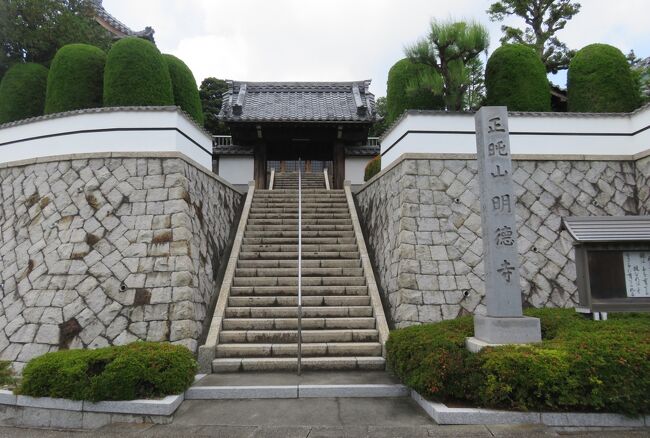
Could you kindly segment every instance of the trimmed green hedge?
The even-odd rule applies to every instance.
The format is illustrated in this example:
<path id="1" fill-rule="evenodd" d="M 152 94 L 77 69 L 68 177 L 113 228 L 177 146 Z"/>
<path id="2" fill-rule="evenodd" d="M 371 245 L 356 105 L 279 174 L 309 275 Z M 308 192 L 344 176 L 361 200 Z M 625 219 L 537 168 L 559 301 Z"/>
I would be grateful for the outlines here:
<path id="1" fill-rule="evenodd" d="M 367 181 L 377 174 L 381 171 L 381 155 L 378 155 L 367 163 L 364 174 L 364 181 Z"/>
<path id="2" fill-rule="evenodd" d="M 0 83 L 0 123 L 5 123 L 14 121 L 43 115 L 47 83 L 48 71 L 45 67 L 39 64 L 31 63 L 21 63 L 13 66 L 6 72 Z"/>
<path id="3" fill-rule="evenodd" d="M 58 50 L 51 64 L 48 79 L 45 107 L 45 114 L 88 108 L 97 108 L 102 106 L 103 84 L 103 77 L 106 60 L 106 54 L 100 49 L 94 46 L 85 44 L 69 44 Z"/>
<path id="4" fill-rule="evenodd" d="M 391 67 L 388 74 L 386 103 L 387 121 L 389 125 L 397 119 L 406 109 L 444 109 L 445 106 L 443 97 L 435 94 L 430 90 L 424 89 L 409 91 L 409 87 L 413 82 L 417 83 L 419 77 L 424 74 L 437 74 L 432 68 L 425 65 L 415 64 L 406 58 L 399 61 Z"/>
<path id="5" fill-rule="evenodd" d="M 159 106 L 174 105 L 174 96 L 169 72 L 161 54 L 154 44 L 141 38 L 129 37 L 120 40 L 113 45 L 107 56 L 104 77 L 104 86 L 103 103 L 105 107 L 126 106 Z"/>
<path id="6" fill-rule="evenodd" d="M 109 347 L 92 350 L 64 350 L 47 354 L 33 359 L 24 368 L 22 381 L 15 393 L 37 397 L 50 397 L 97 401 L 106 400 L 129 400 L 145 398 L 155 398 L 184 392 L 192 383 L 197 369 L 197 364 L 189 350 L 185 347 L 164 343 L 136 342 L 125 346 Z"/>
<path id="7" fill-rule="evenodd" d="M 500 47 L 494 51 L 487 62 L 485 77 L 487 93 L 486 104 L 494 106 L 507 106 L 510 111 L 551 111 L 551 98 L 550 85 L 546 75 L 546 70 L 540 58 L 532 48 L 524 45 L 512 45 L 508 44 Z"/>
<path id="8" fill-rule="evenodd" d="M 470 316 L 440 323 L 408 327 L 391 332 L 387 345 L 388 365 L 404 383 L 426 397 L 442 401 L 460 402 L 484 407 L 523 410 L 612 412 L 633 415 L 650 412 L 650 333 L 650 315 L 613 314 L 608 321 L 590 321 L 571 309 L 530 309 L 525 314 L 541 318 L 543 343 L 534 345 L 487 348 L 476 354 L 469 353 L 465 347 L 465 338 L 473 335 L 473 322 Z"/>
<path id="9" fill-rule="evenodd" d="M 570 64 L 567 77 L 568 93 L 568 109 L 572 112 L 630 112 L 637 108 L 640 103 L 640 99 L 629 64 L 621 51 L 615 47 L 605 44 L 593 44 L 585 47 L 576 53 Z"/>
<path id="10" fill-rule="evenodd" d="M 195 79 L 191 71 L 183 61 L 173 55 L 167 54 L 162 54 L 163 58 L 167 66 L 170 76 L 172 84 L 175 104 L 188 113 L 201 126 L 203 126 L 204 118 L 201 101 Z"/>

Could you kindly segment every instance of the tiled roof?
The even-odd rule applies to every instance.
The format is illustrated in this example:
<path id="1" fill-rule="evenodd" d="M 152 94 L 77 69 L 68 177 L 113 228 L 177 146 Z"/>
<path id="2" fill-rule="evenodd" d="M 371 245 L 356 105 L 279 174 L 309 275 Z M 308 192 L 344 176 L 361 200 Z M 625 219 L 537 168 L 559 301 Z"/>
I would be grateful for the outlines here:
<path id="1" fill-rule="evenodd" d="M 376 118 L 374 96 L 369 90 L 370 80 L 353 82 L 247 82 L 229 81 L 229 90 L 225 93 L 219 119 L 228 122 L 349 122 L 373 123 Z"/>
<path id="2" fill-rule="evenodd" d="M 345 146 L 345 156 L 375 156 L 380 154 L 380 146 Z"/>
<path id="3" fill-rule="evenodd" d="M 247 146 L 225 145 L 218 146 L 214 145 L 213 148 L 213 154 L 221 156 L 222 155 L 254 155 L 254 148 L 251 146 Z"/>
<path id="4" fill-rule="evenodd" d="M 147 39 L 153 41 L 153 36 L 154 32 L 153 28 L 147 26 L 144 30 L 138 31 L 134 31 L 107 12 L 103 6 L 103 0 L 92 0 L 91 3 L 95 11 L 96 16 L 108 24 L 120 34 L 127 36 L 135 36 Z"/>

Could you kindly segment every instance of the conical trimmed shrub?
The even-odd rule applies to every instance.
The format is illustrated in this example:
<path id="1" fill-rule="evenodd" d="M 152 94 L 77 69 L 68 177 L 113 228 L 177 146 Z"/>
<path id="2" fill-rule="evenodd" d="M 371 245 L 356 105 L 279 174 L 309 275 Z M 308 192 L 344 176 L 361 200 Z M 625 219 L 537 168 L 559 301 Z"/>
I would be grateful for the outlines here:
<path id="1" fill-rule="evenodd" d="M 188 113 L 201 126 L 203 126 L 204 118 L 200 97 L 194 76 L 188 66 L 181 59 L 169 54 L 163 54 L 163 58 L 167 66 L 171 79 L 175 104 Z"/>
<path id="2" fill-rule="evenodd" d="M 630 67 L 623 53 L 615 47 L 605 44 L 591 44 L 578 51 L 570 64 L 567 77 L 568 91 L 568 109 L 572 112 L 630 112 L 639 106 L 640 100 Z"/>
<path id="3" fill-rule="evenodd" d="M 48 79 L 47 92 L 45 104 L 45 113 L 48 114 L 87 108 L 97 108 L 102 106 L 104 71 L 106 60 L 106 53 L 95 46 L 84 44 L 69 44 L 58 50 L 51 64 Z"/>
<path id="4" fill-rule="evenodd" d="M 39 64 L 31 63 L 21 63 L 13 66 L 6 72 L 0 84 L 0 123 L 5 123 L 37 116 L 43 115 L 48 73 L 47 68 Z"/>
<path id="5" fill-rule="evenodd" d="M 165 106 L 174 104 L 174 97 L 169 72 L 161 54 L 154 44 L 146 40 L 134 37 L 128 37 L 120 40 L 113 45 L 107 56 L 104 78 L 104 86 L 103 103 L 104 107 L 125 106 Z"/>
<path id="6" fill-rule="evenodd" d="M 486 101 L 487 105 L 496 106 L 507 106 L 510 111 L 551 111 L 551 97 L 550 86 L 543 63 L 535 51 L 530 47 L 523 45 L 507 44 L 496 49 L 490 57 L 486 66 L 486 86 L 487 92 Z"/>

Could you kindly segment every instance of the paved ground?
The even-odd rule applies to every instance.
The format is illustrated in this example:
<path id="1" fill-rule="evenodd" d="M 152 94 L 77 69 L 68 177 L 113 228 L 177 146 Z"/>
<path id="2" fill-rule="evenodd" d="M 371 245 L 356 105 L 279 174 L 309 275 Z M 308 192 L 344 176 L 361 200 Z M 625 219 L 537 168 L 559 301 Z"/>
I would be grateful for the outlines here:
<path id="1" fill-rule="evenodd" d="M 580 437 L 641 437 L 650 436 L 650 429 L 632 430 L 572 429 L 565 430 L 534 426 L 440 426 L 433 423 L 410 398 L 382 399 L 361 399 L 340 398 L 332 399 L 244 400 L 200 401 L 185 401 L 177 412 L 174 423 L 169 425 L 129 424 L 116 424 L 94 431 L 63 432 L 57 431 L 0 427 L 0 437 L 33 438 L 52 437 L 58 438 L 123 437 L 193 437 L 256 438 L 260 437 L 281 438 L 340 438 L 375 437 L 381 438 L 458 437 L 542 437 L 564 435 Z"/>

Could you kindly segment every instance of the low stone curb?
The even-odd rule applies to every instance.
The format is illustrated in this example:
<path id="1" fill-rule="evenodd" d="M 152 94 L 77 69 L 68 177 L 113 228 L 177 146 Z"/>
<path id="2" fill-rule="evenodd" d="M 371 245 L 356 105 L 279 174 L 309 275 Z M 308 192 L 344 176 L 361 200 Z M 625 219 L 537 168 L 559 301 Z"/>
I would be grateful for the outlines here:
<path id="1" fill-rule="evenodd" d="M 569 413 L 547 412 L 527 412 L 507 411 L 473 408 L 451 408 L 442 403 L 428 401 L 415 391 L 411 391 L 411 396 L 420 407 L 437 423 L 442 425 L 523 424 L 542 424 L 547 426 L 566 427 L 643 427 L 650 426 L 650 415 L 634 418 L 618 414 L 604 413 Z"/>
<path id="2" fill-rule="evenodd" d="M 271 386 L 198 386 L 192 387 L 185 392 L 185 400 L 249 399 L 320 398 L 318 397 L 329 398 L 343 397 L 350 398 L 356 397 L 373 398 L 405 397 L 409 395 L 409 389 L 403 385 L 379 384 L 344 384 L 340 385 L 293 385 Z"/>
<path id="3" fill-rule="evenodd" d="M 33 397 L 21 395 L 16 396 L 9 390 L 0 390 L 0 405 L 4 408 L 0 412 L 0 424 L 34 427 L 51 427 L 67 429 L 82 429 L 95 428 L 115 422 L 166 424 L 172 422 L 173 414 L 185 398 L 183 394 L 167 396 L 162 399 L 154 400 L 104 401 L 95 403 L 91 402 L 47 397 Z"/>

